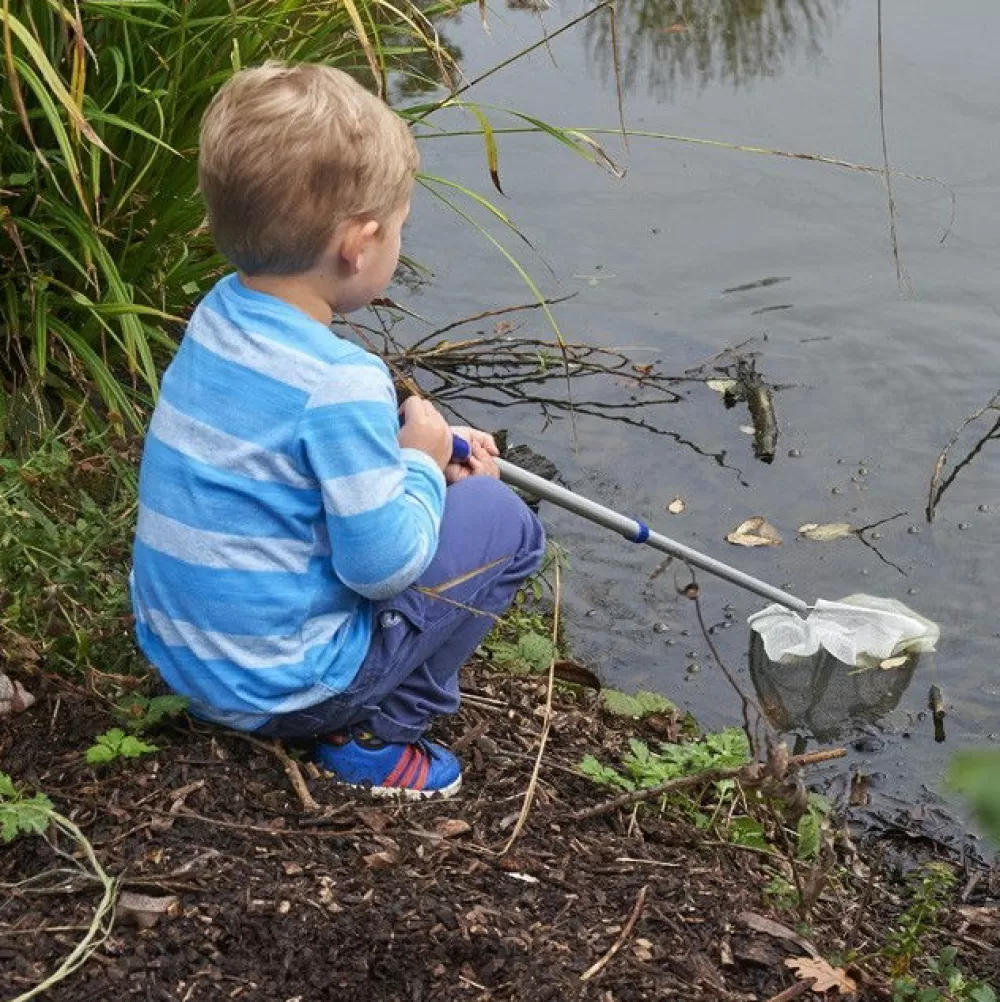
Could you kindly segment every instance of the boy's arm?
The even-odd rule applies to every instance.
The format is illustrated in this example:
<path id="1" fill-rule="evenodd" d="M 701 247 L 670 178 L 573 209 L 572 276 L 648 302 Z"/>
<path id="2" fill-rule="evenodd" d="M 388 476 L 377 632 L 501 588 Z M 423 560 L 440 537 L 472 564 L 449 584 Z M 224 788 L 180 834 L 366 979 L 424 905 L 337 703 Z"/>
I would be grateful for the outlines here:
<path id="1" fill-rule="evenodd" d="M 387 374 L 377 364 L 339 365 L 333 379 L 313 393 L 300 422 L 300 439 L 308 463 L 321 486 L 330 541 L 333 568 L 339 578 L 353 590 L 371 600 L 385 599 L 404 590 L 423 573 L 436 551 L 439 527 L 445 500 L 445 477 L 426 452 L 399 447 L 397 437 L 399 430 L 395 392 Z"/>

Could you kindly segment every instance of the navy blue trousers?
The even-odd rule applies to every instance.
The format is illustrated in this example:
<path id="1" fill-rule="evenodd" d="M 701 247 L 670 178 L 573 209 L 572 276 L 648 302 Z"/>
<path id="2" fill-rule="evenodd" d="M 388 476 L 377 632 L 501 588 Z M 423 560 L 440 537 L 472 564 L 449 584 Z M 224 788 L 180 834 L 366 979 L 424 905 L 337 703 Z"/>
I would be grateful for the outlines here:
<path id="1" fill-rule="evenodd" d="M 512 490 L 492 477 L 472 476 L 448 487 L 436 555 L 420 580 L 399 595 L 374 604 L 374 632 L 369 651 L 354 681 L 345 692 L 307 709 L 274 717 L 258 734 L 287 739 L 310 739 L 330 732 L 364 731 L 388 742 L 412 742 L 421 737 L 433 716 L 454 713 L 459 707 L 459 671 L 509 605 L 524 581 L 539 567 L 545 551 L 545 534 L 537 518 Z"/>

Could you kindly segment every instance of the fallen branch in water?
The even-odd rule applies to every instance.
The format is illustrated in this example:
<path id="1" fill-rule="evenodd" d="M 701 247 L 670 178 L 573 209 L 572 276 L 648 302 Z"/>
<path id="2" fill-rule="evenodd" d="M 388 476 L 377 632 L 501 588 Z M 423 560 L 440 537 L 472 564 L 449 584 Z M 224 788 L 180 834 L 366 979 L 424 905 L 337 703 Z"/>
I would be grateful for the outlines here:
<path id="1" fill-rule="evenodd" d="M 950 475 L 944 482 L 940 484 L 940 477 L 950 452 L 966 428 L 978 420 L 991 410 L 1000 412 L 1000 392 L 997 392 L 989 402 L 967 418 L 963 422 L 955 431 L 935 462 L 930 479 L 926 516 L 928 523 L 933 522 L 937 505 L 945 492 L 952 484 L 960 471 L 973 459 L 990 439 L 1000 437 L 1000 416 L 992 428 L 976 443 L 967 455 L 954 469 Z"/>
<path id="2" fill-rule="evenodd" d="M 572 821 L 581 821 L 605 815 L 626 807 L 680 790 L 728 779 L 733 779 L 748 788 L 759 785 L 767 779 L 784 779 L 768 768 L 767 764 L 755 761 L 743 766 L 709 770 L 689 776 L 667 781 L 655 787 L 633 791 L 572 815 Z M 847 753 L 845 748 L 834 748 L 789 757 L 784 764 L 784 771 L 845 757 Z"/>

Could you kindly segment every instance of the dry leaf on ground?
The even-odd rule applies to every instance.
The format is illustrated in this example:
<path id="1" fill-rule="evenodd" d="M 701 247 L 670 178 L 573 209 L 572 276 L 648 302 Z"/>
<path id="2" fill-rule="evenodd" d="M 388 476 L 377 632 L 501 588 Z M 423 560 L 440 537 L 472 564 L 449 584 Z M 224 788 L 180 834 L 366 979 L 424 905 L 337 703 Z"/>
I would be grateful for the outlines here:
<path id="1" fill-rule="evenodd" d="M 667 505 L 667 512 L 674 514 L 679 514 L 684 512 L 686 508 L 686 505 L 684 501 L 681 497 L 676 497 Z"/>
<path id="2" fill-rule="evenodd" d="M 839 522 L 825 524 L 807 523 L 800 526 L 798 530 L 799 535 L 811 540 L 823 542 L 846 538 L 855 535 L 857 530 L 848 523 Z"/>
<path id="3" fill-rule="evenodd" d="M 726 540 L 732 544 L 749 547 L 782 545 L 782 540 L 776 529 L 761 516 L 755 516 L 746 520 L 732 532 L 726 536 Z"/>
<path id="4" fill-rule="evenodd" d="M 785 959 L 785 965 L 795 971 L 797 976 L 800 980 L 815 979 L 811 990 L 817 993 L 823 993 L 834 989 L 839 993 L 850 993 L 856 991 L 857 985 L 855 981 L 846 974 L 843 968 L 834 968 L 823 958 L 800 957 Z"/>

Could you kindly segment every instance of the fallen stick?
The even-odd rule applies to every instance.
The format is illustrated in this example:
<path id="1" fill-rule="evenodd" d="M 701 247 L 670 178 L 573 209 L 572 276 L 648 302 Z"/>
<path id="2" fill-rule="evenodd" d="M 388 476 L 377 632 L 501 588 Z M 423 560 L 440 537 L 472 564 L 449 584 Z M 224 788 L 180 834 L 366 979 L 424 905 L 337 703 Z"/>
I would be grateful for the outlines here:
<path id="1" fill-rule="evenodd" d="M 273 754 L 281 763 L 287 777 L 302 806 L 303 810 L 310 813 L 317 813 L 322 810 L 321 806 L 312 796 L 307 787 L 298 764 L 287 752 L 278 740 L 267 742 L 244 733 L 234 732 L 239 737 L 260 748 Z"/>
<path id="2" fill-rule="evenodd" d="M 767 1000 L 767 1002 L 789 1002 L 805 994 L 812 988 L 816 980 L 815 978 L 810 978 L 805 980 L 801 981 Z"/>
<path id="3" fill-rule="evenodd" d="M 928 524 L 933 521 L 937 505 L 947 485 L 939 485 L 940 476 L 947 461 L 948 454 L 966 428 L 991 410 L 1000 410 L 1000 393 L 996 393 L 989 402 L 967 418 L 963 422 L 955 431 L 935 462 L 930 479 L 926 517 Z"/>
<path id="4" fill-rule="evenodd" d="M 634 930 L 643 909 L 649 885 L 644 885 L 638 895 L 630 916 L 618 937 L 606 953 L 581 975 L 581 981 L 588 981 L 602 970 L 618 952 Z"/>
<path id="5" fill-rule="evenodd" d="M 633 791 L 572 815 L 572 821 L 581 821 L 604 815 L 639 802 L 652 799 L 679 790 L 727 779 L 736 779 L 746 786 L 754 786 L 770 776 L 764 763 L 753 762 L 743 766 L 709 770 L 689 776 L 667 781 L 656 787 Z M 847 753 L 845 748 L 834 748 L 789 757 L 786 770 L 815 764 L 844 757 Z"/>

